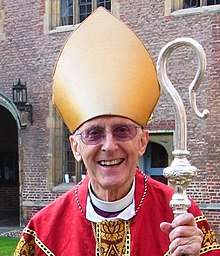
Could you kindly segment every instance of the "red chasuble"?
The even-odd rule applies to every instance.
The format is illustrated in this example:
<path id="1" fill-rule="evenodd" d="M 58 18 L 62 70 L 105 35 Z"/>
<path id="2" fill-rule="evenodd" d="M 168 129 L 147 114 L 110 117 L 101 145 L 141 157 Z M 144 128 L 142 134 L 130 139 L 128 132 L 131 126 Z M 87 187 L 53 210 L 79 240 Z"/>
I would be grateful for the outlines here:
<path id="1" fill-rule="evenodd" d="M 86 203 L 88 192 L 88 177 L 84 179 L 82 183 L 71 190 L 37 213 L 30 221 L 23 233 L 14 255 L 19 256 L 49 255 L 64 256 L 115 256 L 119 255 L 134 256 L 164 256 L 170 255 L 168 251 L 169 243 L 169 238 L 160 229 L 160 223 L 164 221 L 171 222 L 173 219 L 172 211 L 168 205 L 172 195 L 172 191 L 169 187 L 150 178 L 137 171 L 135 181 L 135 199 L 136 215 L 129 221 L 118 220 L 114 221 L 106 221 L 98 224 L 92 223 L 86 219 L 85 214 Z M 193 201 L 189 211 L 194 215 L 198 225 L 204 233 L 204 239 L 200 255 L 209 256 L 220 256 L 220 247 L 216 240 L 214 233 L 210 228 L 204 216 Z"/>

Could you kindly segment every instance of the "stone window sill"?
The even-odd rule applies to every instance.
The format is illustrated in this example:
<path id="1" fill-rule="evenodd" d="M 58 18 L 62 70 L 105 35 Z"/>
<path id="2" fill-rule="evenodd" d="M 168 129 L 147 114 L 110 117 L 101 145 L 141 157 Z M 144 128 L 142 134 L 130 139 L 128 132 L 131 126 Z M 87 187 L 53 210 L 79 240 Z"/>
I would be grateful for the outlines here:
<path id="1" fill-rule="evenodd" d="M 61 26 L 55 27 L 54 29 L 49 31 L 49 34 L 59 33 L 64 32 L 75 31 L 78 27 L 80 24 L 81 23 L 73 25 Z"/>
<path id="2" fill-rule="evenodd" d="M 205 6 L 194 8 L 181 9 L 176 11 L 174 11 L 169 15 L 174 16 L 182 16 L 198 14 L 205 14 L 216 13 L 220 12 L 220 5 L 215 5 L 211 6 Z"/>

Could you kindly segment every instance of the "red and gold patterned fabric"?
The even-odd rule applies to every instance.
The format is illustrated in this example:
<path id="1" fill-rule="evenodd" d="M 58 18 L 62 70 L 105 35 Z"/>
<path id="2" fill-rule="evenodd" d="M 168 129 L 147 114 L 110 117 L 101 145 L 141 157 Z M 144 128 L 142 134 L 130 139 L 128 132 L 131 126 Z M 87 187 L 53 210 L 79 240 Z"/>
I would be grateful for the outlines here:
<path id="1" fill-rule="evenodd" d="M 209 251 L 213 251 L 220 248 L 215 235 L 214 231 L 209 227 L 206 217 L 203 215 L 202 215 L 195 218 L 198 226 L 202 231 L 204 235 L 202 247 L 200 254 L 202 255 Z M 220 256 L 220 252 L 219 250 L 219 254 Z"/>
<path id="2" fill-rule="evenodd" d="M 96 241 L 96 255 L 105 256 L 126 255 L 130 255 L 130 223 L 131 222 L 122 220 L 106 221 L 108 220 L 97 223 L 93 223 L 94 237 L 95 235 Z"/>
<path id="3" fill-rule="evenodd" d="M 43 256 L 47 255 L 66 256 L 74 255 L 75 256 L 118 256 L 116 255 L 125 256 L 165 256 L 169 255 L 169 238 L 160 229 L 160 222 L 165 221 L 172 222 L 173 216 L 169 204 L 172 194 L 172 190 L 167 186 L 144 176 L 143 174 L 137 171 L 135 182 L 135 197 L 136 215 L 131 220 L 127 221 L 115 220 L 117 221 L 105 221 L 99 224 L 88 221 L 85 216 L 86 201 L 88 193 L 88 177 L 78 186 L 66 193 L 54 202 L 43 209 L 34 216 L 24 230 L 20 241 L 15 252 L 14 256 L 30 256 L 34 255 Z M 210 228 L 206 219 L 193 201 L 189 211 L 194 215 L 197 222 L 204 234 L 204 239 L 201 251 L 202 256 L 220 256 L 220 247 L 215 237 L 214 233 Z"/>

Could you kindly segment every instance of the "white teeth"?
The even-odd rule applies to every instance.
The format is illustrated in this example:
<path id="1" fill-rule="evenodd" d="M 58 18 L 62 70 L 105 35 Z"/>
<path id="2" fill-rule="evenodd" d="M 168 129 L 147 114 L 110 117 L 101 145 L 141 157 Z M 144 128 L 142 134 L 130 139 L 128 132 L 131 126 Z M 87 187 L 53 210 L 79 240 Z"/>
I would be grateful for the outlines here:
<path id="1" fill-rule="evenodd" d="M 122 159 L 113 159 L 115 160 L 111 160 L 107 161 L 109 160 L 104 160 L 100 161 L 100 165 L 107 166 L 116 165 L 122 162 Z"/>

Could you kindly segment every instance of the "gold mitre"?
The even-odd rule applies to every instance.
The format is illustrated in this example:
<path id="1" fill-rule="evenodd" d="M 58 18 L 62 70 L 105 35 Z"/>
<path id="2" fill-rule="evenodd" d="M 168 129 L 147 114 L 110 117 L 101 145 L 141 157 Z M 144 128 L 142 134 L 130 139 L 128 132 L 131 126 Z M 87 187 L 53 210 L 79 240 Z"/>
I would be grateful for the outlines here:
<path id="1" fill-rule="evenodd" d="M 105 115 L 114 115 L 126 117 L 141 125 L 145 125 L 151 114 L 159 98 L 160 90 L 154 65 L 150 56 L 142 43 L 128 27 L 103 8 L 101 7 L 88 17 L 71 35 L 67 41 L 58 59 L 54 75 L 53 101 L 68 128 L 72 132 L 78 127 L 86 121 L 95 117 Z"/>

